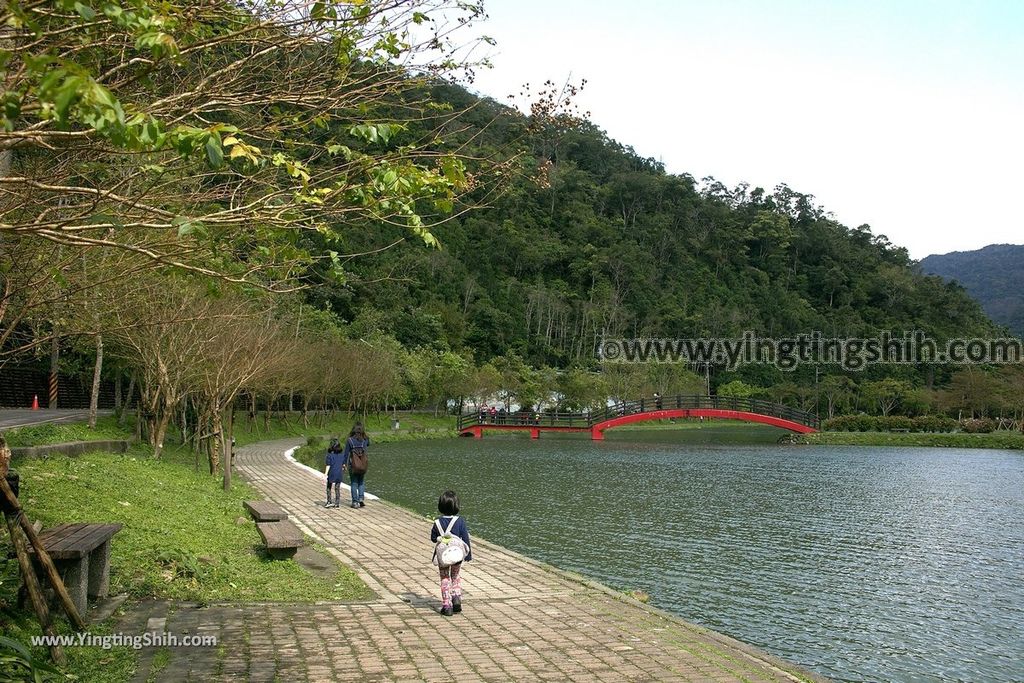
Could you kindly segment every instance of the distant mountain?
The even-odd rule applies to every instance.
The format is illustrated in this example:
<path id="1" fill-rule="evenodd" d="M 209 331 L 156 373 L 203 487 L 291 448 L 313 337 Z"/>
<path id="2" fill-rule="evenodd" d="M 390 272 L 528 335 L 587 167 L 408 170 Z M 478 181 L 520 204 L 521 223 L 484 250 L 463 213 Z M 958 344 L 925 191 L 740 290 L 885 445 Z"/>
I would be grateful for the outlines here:
<path id="1" fill-rule="evenodd" d="M 938 275 L 946 279 L 958 281 L 982 306 L 985 312 L 997 323 L 1007 326 L 1015 336 L 1024 336 L 1024 245 L 997 244 L 984 247 L 980 250 L 927 256 L 919 262 L 924 273 Z"/>

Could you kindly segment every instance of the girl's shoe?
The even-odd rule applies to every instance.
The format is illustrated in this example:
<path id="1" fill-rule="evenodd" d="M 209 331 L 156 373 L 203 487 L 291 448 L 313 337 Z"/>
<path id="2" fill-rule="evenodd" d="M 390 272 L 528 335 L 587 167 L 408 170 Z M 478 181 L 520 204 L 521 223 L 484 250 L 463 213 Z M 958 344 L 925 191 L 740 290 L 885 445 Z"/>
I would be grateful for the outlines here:
<path id="1" fill-rule="evenodd" d="M 452 609 L 453 613 L 460 613 L 462 610 L 461 600 L 461 596 L 452 596 Z"/>
<path id="2" fill-rule="evenodd" d="M 443 616 L 453 616 L 453 606 L 442 606 L 440 613 Z"/>

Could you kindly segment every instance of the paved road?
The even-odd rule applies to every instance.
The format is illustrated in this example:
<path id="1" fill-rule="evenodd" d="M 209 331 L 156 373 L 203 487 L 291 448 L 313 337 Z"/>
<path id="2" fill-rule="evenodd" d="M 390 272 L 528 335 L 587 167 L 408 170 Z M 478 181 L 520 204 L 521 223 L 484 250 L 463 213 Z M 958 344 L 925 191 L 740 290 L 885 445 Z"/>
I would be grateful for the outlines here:
<path id="1" fill-rule="evenodd" d="M 716 681 L 789 681 L 817 679 L 764 653 L 477 538 L 474 542 L 474 560 L 463 567 L 464 611 L 448 619 L 437 614 L 440 603 L 436 569 L 430 564 L 429 521 L 384 501 L 371 501 L 362 509 L 320 507 L 324 484 L 318 475 L 285 460 L 283 454 L 296 440 L 263 443 L 239 449 L 238 467 L 266 497 L 279 503 L 308 534 L 318 537 L 333 555 L 355 570 L 379 597 L 370 602 L 305 605 L 272 604 L 204 607 L 154 606 L 149 614 L 140 609 L 123 628 L 140 632 L 155 623 L 165 625 L 168 633 L 218 635 L 220 648 L 171 648 L 171 661 L 153 677 L 158 681 L 368 681 Z M 151 674 L 152 653 L 145 656 L 136 680 L 145 681 Z"/>
<path id="2" fill-rule="evenodd" d="M 20 408 L 0 409 L 0 430 L 51 422 L 83 422 L 88 420 L 89 410 L 58 409 L 52 410 L 45 409 L 35 410 Z M 97 413 L 102 416 L 112 414 L 112 410 L 101 410 Z"/>

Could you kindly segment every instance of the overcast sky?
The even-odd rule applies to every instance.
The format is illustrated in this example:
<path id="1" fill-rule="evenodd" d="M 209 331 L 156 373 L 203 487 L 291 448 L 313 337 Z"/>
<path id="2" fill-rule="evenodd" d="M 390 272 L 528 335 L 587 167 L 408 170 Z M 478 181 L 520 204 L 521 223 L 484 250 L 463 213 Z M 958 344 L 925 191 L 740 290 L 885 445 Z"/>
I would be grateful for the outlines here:
<path id="1" fill-rule="evenodd" d="M 664 163 L 668 172 L 712 175 L 730 187 L 742 181 L 771 190 L 779 182 L 814 196 L 843 223 L 851 227 L 866 223 L 917 257 L 997 243 L 1024 243 L 1024 219 L 1018 206 L 1024 182 L 1024 1 L 796 0 L 686 0 L 659 2 L 652 0 L 484 0 L 489 19 L 478 30 L 498 40 L 490 55 L 495 68 L 481 72 L 473 88 L 502 102 L 525 82 L 588 80 L 578 103 L 610 137 Z"/>

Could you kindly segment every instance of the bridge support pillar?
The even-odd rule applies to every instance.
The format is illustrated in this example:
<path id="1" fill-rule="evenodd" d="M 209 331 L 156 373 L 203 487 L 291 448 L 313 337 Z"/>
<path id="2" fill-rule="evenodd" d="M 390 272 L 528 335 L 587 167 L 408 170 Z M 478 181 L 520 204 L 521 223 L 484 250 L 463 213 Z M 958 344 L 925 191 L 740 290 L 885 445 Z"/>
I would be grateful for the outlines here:
<path id="1" fill-rule="evenodd" d="M 600 440 L 604 440 L 604 434 L 602 430 L 595 428 L 591 428 L 591 436 L 592 440 L 596 441 Z"/>
<path id="2" fill-rule="evenodd" d="M 478 426 L 470 430 L 472 434 L 474 439 L 481 439 L 483 434 L 482 427 Z"/>
<path id="3" fill-rule="evenodd" d="M 534 427 L 530 430 L 531 439 L 539 439 L 539 435 L 540 431 L 538 428 Z"/>

